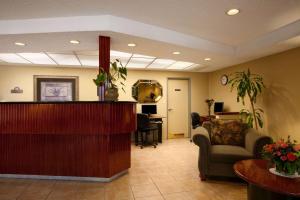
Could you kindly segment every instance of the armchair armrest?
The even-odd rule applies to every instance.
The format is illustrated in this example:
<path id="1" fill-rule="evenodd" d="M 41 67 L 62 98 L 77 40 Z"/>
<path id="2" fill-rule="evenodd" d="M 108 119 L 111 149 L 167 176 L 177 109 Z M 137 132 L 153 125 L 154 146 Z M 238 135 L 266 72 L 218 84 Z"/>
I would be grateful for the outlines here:
<path id="1" fill-rule="evenodd" d="M 206 129 L 202 127 L 199 127 L 194 130 L 195 134 L 196 133 L 193 137 L 193 142 L 200 147 L 209 148 L 210 144 L 211 146 L 209 134 L 207 130 Z"/>
<path id="2" fill-rule="evenodd" d="M 259 134 L 256 130 L 251 128 L 246 130 L 245 145 L 246 150 L 247 150 L 253 154 L 254 158 L 261 158 L 261 153 L 264 145 L 269 144 L 273 141 L 272 140 L 269 136 Z"/>
<path id="3" fill-rule="evenodd" d="M 198 132 L 193 136 L 193 142 L 197 145 L 199 146 L 198 169 L 199 167 L 200 175 L 202 180 L 205 180 L 205 175 L 209 174 L 208 173 L 210 156 L 210 150 L 211 144 L 209 135 L 206 129 L 202 127 L 200 127 L 195 130 L 196 131 Z"/>

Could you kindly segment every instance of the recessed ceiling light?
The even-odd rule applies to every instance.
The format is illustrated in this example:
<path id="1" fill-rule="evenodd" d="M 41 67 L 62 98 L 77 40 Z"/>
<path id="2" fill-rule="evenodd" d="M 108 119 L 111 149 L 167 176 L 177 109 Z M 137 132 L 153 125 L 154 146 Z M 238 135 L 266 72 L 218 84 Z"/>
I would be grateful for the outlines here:
<path id="1" fill-rule="evenodd" d="M 27 44 L 20 42 L 15 42 L 14 44 L 18 46 L 25 46 Z"/>
<path id="2" fill-rule="evenodd" d="M 212 60 L 210 59 L 212 58 L 206 58 L 203 60 L 208 61 Z"/>
<path id="3" fill-rule="evenodd" d="M 131 47 L 135 47 L 137 45 L 134 43 L 129 43 L 128 46 Z"/>
<path id="4" fill-rule="evenodd" d="M 232 16 L 237 14 L 241 11 L 238 9 L 231 9 L 226 12 L 228 14 L 226 15 Z"/>
<path id="5" fill-rule="evenodd" d="M 70 43 L 73 44 L 79 44 L 81 42 L 77 40 L 70 40 Z"/>
<path id="6" fill-rule="evenodd" d="M 176 51 L 172 53 L 175 55 L 177 55 L 182 54 L 180 52 Z"/>

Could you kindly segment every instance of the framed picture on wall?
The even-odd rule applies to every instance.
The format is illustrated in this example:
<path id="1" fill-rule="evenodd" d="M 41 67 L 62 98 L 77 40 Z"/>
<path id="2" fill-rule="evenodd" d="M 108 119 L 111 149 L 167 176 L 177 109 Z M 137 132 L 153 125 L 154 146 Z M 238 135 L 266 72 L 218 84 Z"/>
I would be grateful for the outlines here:
<path id="1" fill-rule="evenodd" d="M 76 76 L 48 76 L 34 75 L 34 100 L 37 101 L 75 101 L 79 99 L 79 94 L 78 83 L 79 78 Z"/>

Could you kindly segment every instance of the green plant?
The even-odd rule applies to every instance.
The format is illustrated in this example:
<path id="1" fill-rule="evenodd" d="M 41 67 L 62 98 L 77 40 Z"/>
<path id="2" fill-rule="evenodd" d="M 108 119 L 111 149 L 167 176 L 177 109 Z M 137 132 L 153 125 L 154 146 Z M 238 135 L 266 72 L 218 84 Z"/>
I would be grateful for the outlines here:
<path id="1" fill-rule="evenodd" d="M 249 127 L 253 128 L 254 117 L 252 112 L 251 112 L 247 109 L 242 109 L 240 112 L 241 117 L 242 115 L 242 119 L 244 119 L 248 126 Z M 255 108 L 255 113 L 258 123 L 258 124 L 262 129 L 263 125 L 263 120 L 262 116 L 264 112 L 263 111 L 262 109 L 257 108 L 256 110 Z"/>
<path id="2" fill-rule="evenodd" d="M 265 86 L 263 82 L 263 78 L 260 75 L 256 74 L 252 74 L 249 69 L 246 71 L 233 73 L 230 77 L 229 83 L 231 86 L 231 91 L 236 88 L 237 94 L 237 102 L 240 102 L 241 99 L 244 106 L 245 104 L 245 99 L 246 95 L 249 98 L 251 107 L 251 111 L 243 109 L 241 112 L 242 114 L 246 115 L 247 122 L 250 126 L 251 127 L 253 126 L 253 122 L 254 120 L 255 128 L 258 129 L 258 124 L 262 129 L 263 125 L 263 121 L 262 116 L 263 110 L 258 108 L 255 108 L 255 104 L 257 99 L 257 96 L 262 93 L 263 89 Z"/>
<path id="3" fill-rule="evenodd" d="M 126 81 L 127 75 L 127 68 L 123 66 L 119 59 L 117 59 L 113 62 L 111 62 L 110 73 L 108 75 L 108 81 L 111 85 L 111 87 L 116 88 L 117 88 L 117 84 L 118 80 L 121 86 L 121 89 L 125 92 L 124 88 L 125 84 L 124 82 Z"/>
<path id="4" fill-rule="evenodd" d="M 95 84 L 95 85 L 99 87 L 104 85 L 107 79 L 107 74 L 104 70 L 104 69 L 100 67 L 99 73 L 96 78 L 97 79 L 93 79 L 93 80 Z"/>
<path id="5" fill-rule="evenodd" d="M 99 72 L 95 80 L 94 78 L 93 80 L 96 86 L 102 86 L 106 83 L 108 83 L 108 87 L 117 88 L 117 85 L 118 81 L 119 81 L 121 85 L 121 89 L 125 92 L 124 88 L 126 79 L 127 77 L 127 68 L 123 66 L 119 59 L 114 60 L 116 61 L 110 63 L 110 68 L 108 73 L 104 71 L 104 70 L 101 66 Z"/>

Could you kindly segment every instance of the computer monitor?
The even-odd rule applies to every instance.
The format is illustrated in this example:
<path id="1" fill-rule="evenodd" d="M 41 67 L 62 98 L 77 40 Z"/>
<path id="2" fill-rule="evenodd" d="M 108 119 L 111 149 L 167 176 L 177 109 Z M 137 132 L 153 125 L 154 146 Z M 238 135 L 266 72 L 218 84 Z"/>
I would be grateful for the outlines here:
<path id="1" fill-rule="evenodd" d="M 157 106 L 155 105 L 142 105 L 142 113 L 147 114 L 157 114 Z"/>
<path id="2" fill-rule="evenodd" d="M 215 102 L 214 105 L 214 113 L 223 112 L 224 102 Z"/>

